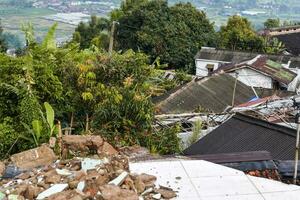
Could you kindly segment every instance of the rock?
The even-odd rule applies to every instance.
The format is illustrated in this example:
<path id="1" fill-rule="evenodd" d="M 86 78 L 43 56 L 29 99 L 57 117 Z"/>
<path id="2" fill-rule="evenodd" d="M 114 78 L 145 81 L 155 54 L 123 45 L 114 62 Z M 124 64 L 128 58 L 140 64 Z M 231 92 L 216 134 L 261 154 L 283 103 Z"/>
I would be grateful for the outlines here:
<path id="1" fill-rule="evenodd" d="M 157 178 L 155 176 L 151 175 L 149 175 L 144 173 L 142 174 L 137 176 L 136 179 L 140 179 L 145 185 L 146 187 L 150 187 L 154 186 L 154 184 Z"/>
<path id="2" fill-rule="evenodd" d="M 81 170 L 74 173 L 74 179 L 79 181 L 84 178 L 87 174 L 85 171 Z"/>
<path id="3" fill-rule="evenodd" d="M 63 148 L 64 150 L 68 150 L 63 152 L 67 152 L 70 150 L 78 152 L 79 150 L 80 154 L 81 155 L 87 155 L 91 152 L 97 152 L 102 146 L 104 142 L 104 140 L 99 136 L 95 136 L 87 135 L 89 136 L 75 135 L 66 135 L 62 137 Z M 67 155 L 63 155 L 64 158 Z"/>
<path id="4" fill-rule="evenodd" d="M 105 200 L 138 200 L 139 198 L 137 194 L 133 191 L 129 190 L 121 189 L 119 187 L 112 185 L 103 185 L 105 186 L 101 186 L 100 189 L 102 197 Z"/>
<path id="5" fill-rule="evenodd" d="M 140 194 L 144 192 L 146 187 L 143 181 L 139 178 L 137 178 L 134 182 L 135 187 L 139 195 Z"/>
<path id="6" fill-rule="evenodd" d="M 96 183 L 98 187 L 101 186 L 105 185 L 106 184 L 109 182 L 109 178 L 107 174 L 108 173 L 101 175 L 100 174 L 96 180 Z"/>
<path id="7" fill-rule="evenodd" d="M 58 174 L 54 174 L 56 175 L 48 176 L 45 178 L 45 183 L 48 184 L 55 184 L 60 182 L 61 180 L 61 176 Z"/>
<path id="8" fill-rule="evenodd" d="M 74 189 L 77 188 L 77 187 L 79 183 L 79 181 L 77 180 L 71 180 L 71 182 L 70 180 L 68 184 L 70 189 Z"/>
<path id="9" fill-rule="evenodd" d="M 31 186 L 28 186 L 26 191 L 24 195 L 25 198 L 30 200 L 34 200 L 38 195 L 39 193 L 43 191 L 44 190 L 40 187 L 29 185 Z"/>
<path id="10" fill-rule="evenodd" d="M 161 189 L 159 189 L 155 191 L 161 194 L 163 198 L 168 199 L 169 199 L 173 198 L 177 196 L 176 192 L 172 191 L 174 190 L 159 188 Z"/>
<path id="11" fill-rule="evenodd" d="M 23 180 L 27 179 L 31 177 L 31 174 L 28 172 L 24 172 L 26 173 L 23 173 L 17 176 L 18 179 L 22 179 Z"/>
<path id="12" fill-rule="evenodd" d="M 130 173 L 123 171 L 125 172 L 123 172 L 116 178 L 108 183 L 108 184 L 118 186 L 120 186 L 124 181 L 129 174 Z"/>
<path id="13" fill-rule="evenodd" d="M 28 187 L 28 185 L 24 184 L 20 184 L 22 185 L 18 185 L 12 192 L 11 190 L 11 194 L 19 195 L 24 196 L 25 193 Z"/>
<path id="14" fill-rule="evenodd" d="M 56 157 L 52 149 L 51 149 L 45 145 L 41 145 L 43 146 L 37 148 L 26 151 L 16 154 L 12 155 L 10 158 L 14 165 L 21 169 L 28 169 L 35 168 L 41 166 L 48 165 L 52 163 L 56 160 Z"/>
<path id="15" fill-rule="evenodd" d="M 5 170 L 5 164 L 2 162 L 0 162 L 0 176 L 1 178 L 4 174 Z"/>
<path id="16" fill-rule="evenodd" d="M 52 186 L 48 189 L 39 194 L 37 198 L 38 200 L 40 199 L 44 199 L 48 197 L 50 197 L 50 196 L 63 191 L 64 190 L 68 187 L 68 184 L 56 184 Z"/>
<path id="17" fill-rule="evenodd" d="M 108 155 L 114 155 L 118 154 L 118 152 L 113 146 L 106 142 L 105 141 L 101 149 L 99 149 L 97 153 L 98 153 L 99 156 Z"/>
<path id="18" fill-rule="evenodd" d="M 82 195 L 81 195 L 75 191 L 73 190 L 69 190 L 67 191 L 59 192 L 59 193 L 52 195 L 49 197 L 48 196 L 48 200 L 83 200 L 83 199 Z"/>

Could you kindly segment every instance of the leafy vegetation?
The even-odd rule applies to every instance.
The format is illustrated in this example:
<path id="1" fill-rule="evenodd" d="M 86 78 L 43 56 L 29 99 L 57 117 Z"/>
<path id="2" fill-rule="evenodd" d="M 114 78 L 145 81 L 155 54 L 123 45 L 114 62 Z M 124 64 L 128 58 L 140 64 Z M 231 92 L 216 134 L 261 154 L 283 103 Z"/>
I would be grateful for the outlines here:
<path id="1" fill-rule="evenodd" d="M 29 148 L 48 141 L 51 136 L 55 136 L 55 119 L 61 121 L 62 126 L 75 128 L 75 134 L 100 134 L 116 145 L 128 145 L 139 144 L 151 148 L 155 148 L 158 153 L 170 153 L 178 150 L 177 146 L 178 142 L 176 132 L 161 130 L 157 132 L 152 130 L 154 111 L 151 97 L 164 88 L 155 83 L 157 73 L 154 64 L 149 64 L 149 59 L 147 55 L 130 50 L 120 53 L 114 52 L 111 56 L 104 50 L 93 46 L 88 49 L 80 50 L 80 45 L 74 42 L 63 48 L 57 48 L 54 40 L 56 24 L 53 25 L 41 43 L 36 42 L 32 25 L 28 24 L 23 26 L 26 37 L 27 46 L 23 54 L 17 57 L 12 57 L 2 54 L 0 56 L 0 107 L 1 140 L 6 140 L 0 153 L 1 157 L 7 155 L 7 149 L 13 148 L 11 153 Z M 166 145 L 171 137 L 174 143 L 167 149 Z M 21 140 L 24 145 L 14 144 L 16 139 Z"/>

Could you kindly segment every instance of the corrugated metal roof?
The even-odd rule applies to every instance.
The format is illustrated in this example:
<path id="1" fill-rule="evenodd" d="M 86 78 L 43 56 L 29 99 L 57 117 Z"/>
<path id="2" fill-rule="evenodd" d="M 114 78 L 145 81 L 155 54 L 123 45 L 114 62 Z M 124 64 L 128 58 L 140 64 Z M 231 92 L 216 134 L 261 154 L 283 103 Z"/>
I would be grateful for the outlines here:
<path id="1" fill-rule="evenodd" d="M 254 151 L 267 151 L 271 153 L 272 157 L 276 160 L 290 160 L 294 159 L 295 141 L 296 130 L 274 124 L 248 116 L 240 114 L 237 114 L 213 131 L 185 150 L 184 154 L 188 155 L 207 154 L 230 153 Z"/>
<path id="2" fill-rule="evenodd" d="M 247 60 L 254 58 L 259 55 L 261 55 L 258 53 L 249 52 L 235 51 L 225 50 L 210 48 L 203 48 L 196 54 L 195 59 L 214 60 L 232 63 L 238 63 L 242 61 Z M 286 64 L 290 61 L 290 67 L 293 68 L 300 68 L 300 57 L 296 56 L 287 55 L 260 54 L 265 56 L 266 56 L 273 61 L 281 63 Z M 299 42 L 296 42 L 290 38 L 290 42 L 294 44 L 288 44 L 288 42 L 285 42 L 286 46 L 290 46 L 295 45 L 298 47 Z M 284 39 L 277 38 L 280 39 L 278 40 L 284 41 Z M 296 40 L 297 41 L 300 40 L 300 38 Z M 298 48 L 298 51 L 300 51 L 300 48 Z M 300 33 L 297 34 L 300 36 Z"/>
<path id="3" fill-rule="evenodd" d="M 264 74 L 281 83 L 283 83 L 287 85 L 294 80 L 294 79 L 297 75 L 297 74 L 288 69 L 285 68 L 280 65 L 282 64 L 273 61 L 264 56 L 259 55 L 253 59 L 246 61 L 242 62 L 238 64 L 227 65 L 223 67 L 220 67 L 216 72 L 222 71 L 229 72 L 240 68 L 244 68 L 247 67 L 260 72 Z"/>
<path id="4" fill-rule="evenodd" d="M 177 113 L 192 112 L 200 108 L 213 112 L 222 112 L 229 106 L 231 106 L 232 102 L 233 93 L 235 82 L 235 78 L 227 74 L 219 74 L 214 76 L 205 78 L 199 80 L 195 79 L 185 85 L 161 98 L 156 104 L 156 109 L 158 113 L 162 114 Z M 251 88 L 242 83 L 238 81 L 237 83 L 235 99 L 235 106 L 246 102 L 253 98 L 255 95 Z"/>
<path id="5" fill-rule="evenodd" d="M 298 32 L 299 33 L 294 33 L 278 35 L 274 36 L 276 38 L 283 43 L 285 48 L 291 53 L 297 56 L 300 55 L 300 49 L 299 45 L 300 41 L 300 33 Z"/>

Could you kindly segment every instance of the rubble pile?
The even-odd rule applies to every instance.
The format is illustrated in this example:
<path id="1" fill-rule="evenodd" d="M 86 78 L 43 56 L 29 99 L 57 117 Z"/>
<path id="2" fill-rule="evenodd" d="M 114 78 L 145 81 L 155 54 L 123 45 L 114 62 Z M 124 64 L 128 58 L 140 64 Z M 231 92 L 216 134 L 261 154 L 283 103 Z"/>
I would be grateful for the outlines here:
<path id="1" fill-rule="evenodd" d="M 63 200 L 67 199 L 72 200 L 94 199 L 107 200 L 126 200 L 171 199 L 176 197 L 176 192 L 169 188 L 155 185 L 156 177 L 148 174 L 138 174 L 130 173 L 128 157 L 117 153 L 113 149 L 113 154 L 104 156 L 103 152 L 99 150 L 100 146 L 103 150 L 103 145 L 99 146 L 95 145 L 96 140 L 88 140 L 87 144 L 92 148 L 96 149 L 98 155 L 89 158 L 85 157 L 60 160 L 54 160 L 53 153 L 49 147 L 44 146 L 17 154 L 11 157 L 12 162 L 4 164 L 0 162 L 0 191 L 0 200 L 46 199 L 53 200 Z M 70 139 L 68 149 L 77 143 L 75 142 L 71 145 Z M 81 144 L 82 152 L 86 146 Z M 114 147 L 109 146 L 110 150 Z M 80 142 L 83 141 L 81 137 Z"/>

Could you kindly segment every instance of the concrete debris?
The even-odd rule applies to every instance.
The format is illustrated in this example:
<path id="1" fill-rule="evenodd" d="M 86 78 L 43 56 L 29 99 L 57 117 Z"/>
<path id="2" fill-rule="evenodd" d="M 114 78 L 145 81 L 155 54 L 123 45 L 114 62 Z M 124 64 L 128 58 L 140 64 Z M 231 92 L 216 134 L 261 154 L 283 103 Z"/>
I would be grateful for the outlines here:
<path id="1" fill-rule="evenodd" d="M 94 159 L 88 158 L 84 158 L 84 159 L 81 163 L 81 169 L 85 171 L 93 169 L 97 168 L 96 167 L 96 166 L 104 164 L 104 163 L 108 161 L 106 160 Z"/>
<path id="2" fill-rule="evenodd" d="M 59 169 L 56 169 L 57 174 L 64 176 L 67 176 L 72 175 L 72 171 L 71 173 L 70 171 L 66 169 L 61 169 L 63 170 Z"/>
<path id="3" fill-rule="evenodd" d="M 40 199 L 44 199 L 51 196 L 51 195 L 61 192 L 68 187 L 68 184 L 56 184 L 52 186 L 48 189 L 39 194 L 37 197 L 38 200 Z"/>
<path id="4" fill-rule="evenodd" d="M 152 198 L 157 200 L 161 199 L 162 195 L 159 193 L 154 195 L 153 194 Z"/>
<path id="5" fill-rule="evenodd" d="M 112 185 L 119 186 L 124 182 L 126 178 L 129 174 L 128 172 L 122 172 L 118 177 L 108 183 L 108 184 Z"/>
<path id="6" fill-rule="evenodd" d="M 103 140 L 102 137 L 98 136 L 91 136 L 71 135 L 66 135 L 62 137 L 63 151 L 63 158 L 67 158 L 70 153 L 74 156 L 86 156 L 92 153 L 96 152 L 100 157 L 104 157 L 110 155 L 114 155 L 118 154 L 118 151 L 114 149 L 111 145 Z"/>
<path id="7" fill-rule="evenodd" d="M 57 159 L 52 149 L 51 149 L 45 145 L 41 145 L 43 146 L 37 148 L 26 151 L 16 154 L 12 155 L 10 158 L 14 165 L 19 168 L 22 169 L 31 169 L 36 167 L 43 166 L 51 164 Z"/>
<path id="8" fill-rule="evenodd" d="M 24 171 L 18 170 L 19 168 L 15 166 L 17 173 L 12 173 L 12 176 L 5 179 L 0 179 L 0 200 L 15 199 L 27 199 L 31 200 L 36 199 L 61 200 L 82 200 L 86 199 L 119 200 L 135 200 L 166 199 L 173 198 L 177 194 L 171 190 L 161 187 L 155 188 L 156 177 L 148 174 L 132 174 L 129 170 L 129 158 L 123 154 L 109 155 L 105 157 L 97 155 L 90 158 L 78 158 L 58 160 L 53 160 L 53 156 L 46 158 L 49 154 L 48 147 L 43 146 L 46 156 L 40 154 L 41 150 L 39 148 L 18 154 L 18 156 L 14 155 L 13 164 L 27 169 Z M 98 138 L 84 140 L 80 137 L 79 141 L 86 142 L 91 142 L 98 147 L 105 143 Z M 76 139 L 68 137 L 68 144 L 77 145 L 81 148 L 85 148 L 77 144 Z M 27 158 L 33 163 L 29 164 L 25 158 Z M 37 163 L 32 159 L 37 157 Z M 38 154 L 33 156 L 33 151 Z M 29 169 L 28 166 L 35 166 Z M 41 163 L 48 163 L 43 165 Z M 6 165 L 6 172 L 8 167 Z"/>
<path id="9" fill-rule="evenodd" d="M 82 182 L 79 182 L 77 186 L 77 190 L 78 190 L 82 192 L 84 190 L 85 186 L 85 182 L 84 181 L 80 181 Z"/>

